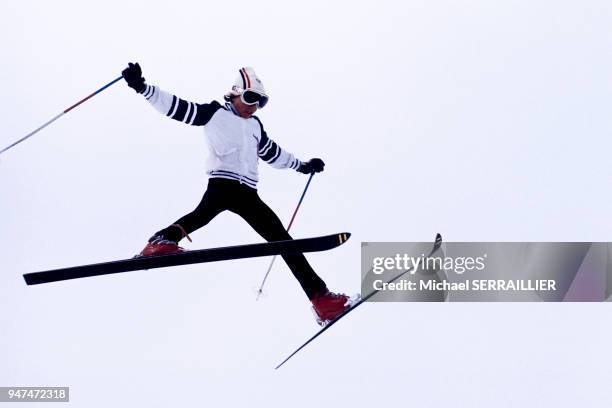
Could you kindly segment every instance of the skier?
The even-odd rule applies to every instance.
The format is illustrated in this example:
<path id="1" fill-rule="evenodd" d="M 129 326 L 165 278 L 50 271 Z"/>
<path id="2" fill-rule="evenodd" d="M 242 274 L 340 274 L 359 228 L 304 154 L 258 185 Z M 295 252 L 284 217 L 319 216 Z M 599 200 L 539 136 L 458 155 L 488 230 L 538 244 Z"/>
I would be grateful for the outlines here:
<path id="1" fill-rule="evenodd" d="M 225 104 L 214 101 L 202 104 L 189 102 L 146 83 L 138 63 L 130 63 L 122 73 L 129 87 L 141 94 L 161 113 L 175 120 L 194 126 L 203 126 L 209 149 L 208 173 L 210 177 L 207 188 L 201 201 L 193 211 L 153 235 L 139 255 L 148 256 L 180 252 L 185 250 L 177 245 L 181 239 L 186 238 L 191 241 L 189 234 L 206 225 L 219 213 L 228 210 L 240 216 L 259 234 L 267 241 L 287 240 L 292 239 L 275 213 L 262 201 L 257 192 L 258 172 L 258 160 L 262 159 L 274 167 L 281 169 L 290 168 L 305 174 L 324 171 L 324 162 L 317 157 L 303 163 L 268 137 L 260 120 L 254 114 L 258 108 L 264 108 L 268 100 L 263 84 L 251 67 L 240 68 L 238 76 L 230 91 L 224 96 Z M 311 302 L 319 324 L 324 324 L 334 319 L 348 309 L 358 300 L 343 294 L 331 293 L 324 282 L 314 271 L 303 254 L 295 255 L 283 255 L 284 259 Z"/>

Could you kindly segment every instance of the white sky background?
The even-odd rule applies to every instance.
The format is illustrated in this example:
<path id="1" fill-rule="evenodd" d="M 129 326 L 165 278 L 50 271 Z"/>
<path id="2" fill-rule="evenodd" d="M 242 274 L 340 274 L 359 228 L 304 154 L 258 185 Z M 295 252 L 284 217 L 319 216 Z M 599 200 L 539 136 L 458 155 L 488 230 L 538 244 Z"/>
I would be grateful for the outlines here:
<path id="1" fill-rule="evenodd" d="M 292 231 L 296 238 L 350 230 L 354 236 L 342 248 L 308 257 L 331 288 L 352 293 L 359 290 L 360 241 L 430 241 L 438 230 L 449 241 L 612 241 L 610 152 L 612 71 L 612 7 L 609 1 L 261 2 L 108 2 L 3 2 L 0 9 L 2 148 L 119 75 L 128 61 L 140 61 L 147 81 L 191 101 L 221 100 L 242 65 L 254 66 L 272 99 L 259 114 L 271 138 L 300 158 L 323 157 L 327 171 L 315 177 Z M 194 208 L 205 188 L 203 131 L 164 118 L 121 81 L 3 156 L 0 165 L 0 307 L 0 386 L 69 385 L 74 407 L 287 406 L 399 404 L 424 407 L 609 406 L 611 373 L 609 352 L 609 304 L 369 304 L 328 332 L 278 372 L 272 368 L 317 329 L 307 301 L 285 265 L 278 261 L 272 273 L 266 301 L 255 303 L 252 288 L 258 284 L 270 260 L 256 259 L 126 274 L 30 287 L 20 277 L 26 272 L 122 258 L 138 253 L 150 234 Z M 263 163 L 260 167 L 260 195 L 287 222 L 308 178 L 293 171 L 278 171 Z M 189 249 L 260 241 L 239 217 L 225 213 L 197 233 Z"/>

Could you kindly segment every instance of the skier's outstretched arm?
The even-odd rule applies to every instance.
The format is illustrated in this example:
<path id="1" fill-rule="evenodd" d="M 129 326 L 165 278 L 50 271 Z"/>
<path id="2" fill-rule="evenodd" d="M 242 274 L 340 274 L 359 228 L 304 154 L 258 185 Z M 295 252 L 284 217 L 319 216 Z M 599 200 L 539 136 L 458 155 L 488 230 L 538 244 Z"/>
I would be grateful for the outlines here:
<path id="1" fill-rule="evenodd" d="M 204 126 L 221 106 L 218 102 L 214 101 L 209 104 L 200 104 L 187 101 L 160 89 L 159 87 L 146 84 L 145 79 L 142 75 L 142 71 L 138 63 L 129 63 L 127 68 L 122 73 L 122 74 L 128 85 L 138 93 L 143 95 L 153 106 L 157 110 L 161 113 L 175 120 L 191 125 L 198 126 Z"/>
<path id="2" fill-rule="evenodd" d="M 261 135 L 258 146 L 258 154 L 260 158 L 268 163 L 272 166 L 279 169 L 290 168 L 302 173 L 307 174 L 315 172 L 322 172 L 325 165 L 322 159 L 314 158 L 307 162 L 303 162 L 293 156 L 294 155 L 281 148 L 275 141 L 268 137 L 261 122 L 256 116 L 253 117 L 259 122 L 261 130 Z"/>

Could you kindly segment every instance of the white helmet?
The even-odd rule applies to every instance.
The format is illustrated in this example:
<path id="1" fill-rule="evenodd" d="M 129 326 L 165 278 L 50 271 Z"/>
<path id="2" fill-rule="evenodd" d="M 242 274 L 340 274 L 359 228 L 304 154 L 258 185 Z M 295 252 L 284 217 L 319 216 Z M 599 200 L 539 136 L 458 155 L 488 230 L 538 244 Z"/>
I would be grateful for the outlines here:
<path id="1" fill-rule="evenodd" d="M 265 102 L 259 104 L 262 108 L 267 102 L 268 98 L 266 94 L 265 89 L 262 82 L 256 74 L 252 67 L 244 67 L 239 70 L 239 74 L 231 89 L 228 94 L 224 95 L 226 100 L 230 100 L 234 96 L 241 96 L 246 91 L 252 91 L 264 97 Z"/>

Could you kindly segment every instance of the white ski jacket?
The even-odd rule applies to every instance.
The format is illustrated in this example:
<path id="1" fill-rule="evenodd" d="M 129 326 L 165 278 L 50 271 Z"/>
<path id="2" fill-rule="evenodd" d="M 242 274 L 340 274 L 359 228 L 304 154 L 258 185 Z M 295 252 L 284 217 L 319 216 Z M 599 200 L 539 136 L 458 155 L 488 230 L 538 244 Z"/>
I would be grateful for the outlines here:
<path id="1" fill-rule="evenodd" d="M 204 127 L 204 132 L 208 142 L 209 154 L 207 165 L 207 173 L 212 177 L 234 179 L 253 188 L 257 188 L 258 176 L 258 163 L 259 157 L 278 169 L 289 168 L 297 170 L 302 163 L 290 153 L 285 151 L 271 139 L 267 135 L 260 120 L 256 116 L 246 119 L 239 116 L 229 102 L 223 106 L 217 100 L 205 105 L 186 101 L 164 91 L 155 86 L 147 85 L 143 95 L 159 112 L 173 119 L 191 125 Z"/>

